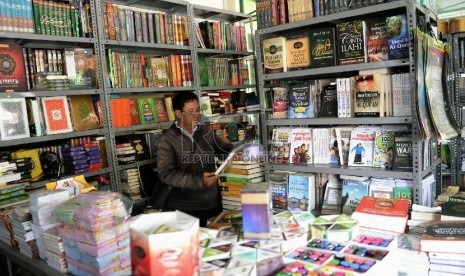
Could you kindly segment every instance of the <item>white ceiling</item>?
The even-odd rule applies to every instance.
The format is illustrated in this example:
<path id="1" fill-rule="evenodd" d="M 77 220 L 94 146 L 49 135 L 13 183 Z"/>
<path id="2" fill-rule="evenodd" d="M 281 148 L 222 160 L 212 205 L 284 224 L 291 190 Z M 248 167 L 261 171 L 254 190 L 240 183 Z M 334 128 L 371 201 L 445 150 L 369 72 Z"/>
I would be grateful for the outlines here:
<path id="1" fill-rule="evenodd" d="M 437 7 L 438 17 L 441 19 L 447 19 L 465 16 L 465 1 L 463 0 L 437 0 Z"/>

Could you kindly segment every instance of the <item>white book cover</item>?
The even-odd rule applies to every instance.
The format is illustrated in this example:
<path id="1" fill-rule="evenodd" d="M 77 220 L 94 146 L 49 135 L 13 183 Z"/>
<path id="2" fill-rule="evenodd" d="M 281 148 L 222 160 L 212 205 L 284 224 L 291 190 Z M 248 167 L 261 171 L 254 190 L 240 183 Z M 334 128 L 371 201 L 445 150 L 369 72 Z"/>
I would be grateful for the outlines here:
<path id="1" fill-rule="evenodd" d="M 372 166 L 373 162 L 373 155 L 375 135 L 375 128 L 365 127 L 356 127 L 351 133 L 350 147 L 348 165 L 351 166 Z"/>
<path id="2" fill-rule="evenodd" d="M 345 79 L 341 78 L 337 78 L 336 80 L 337 92 L 337 102 L 338 118 L 341 118 L 346 117 L 345 106 Z"/>
<path id="3" fill-rule="evenodd" d="M 313 164 L 313 152 L 312 133 L 312 129 L 308 128 L 293 128 L 291 133 L 290 154 L 291 154 L 290 163 L 297 164 Z"/>
<path id="4" fill-rule="evenodd" d="M 330 140 L 330 129 L 326 128 L 317 128 L 315 129 L 314 130 L 313 136 L 314 148 L 314 163 L 317 164 L 329 164 L 330 162 L 330 154 L 329 150 Z"/>
<path id="5" fill-rule="evenodd" d="M 351 127 L 336 127 L 335 129 L 336 137 L 338 148 L 339 159 L 340 159 L 339 163 L 342 165 L 348 165 L 348 161 L 350 148 L 350 143 L 351 131 L 355 128 Z"/>
<path id="6" fill-rule="evenodd" d="M 25 98 L 5 98 L 0 100 L 0 140 L 4 141 L 7 140 L 26 138 L 30 137 L 29 127 L 27 115 L 27 111 Z"/>
<path id="7" fill-rule="evenodd" d="M 345 107 L 346 117 L 353 117 L 352 97 L 353 95 L 352 90 L 353 92 L 353 77 L 349 78 L 346 78 L 345 81 L 345 99 L 344 104 L 345 102 Z"/>

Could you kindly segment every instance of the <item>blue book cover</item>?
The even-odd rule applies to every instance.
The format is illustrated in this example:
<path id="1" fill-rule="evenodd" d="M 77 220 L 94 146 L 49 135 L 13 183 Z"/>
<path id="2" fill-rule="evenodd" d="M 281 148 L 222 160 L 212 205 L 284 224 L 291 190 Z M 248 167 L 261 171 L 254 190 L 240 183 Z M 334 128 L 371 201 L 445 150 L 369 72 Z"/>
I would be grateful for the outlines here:
<path id="1" fill-rule="evenodd" d="M 386 18 L 386 24 L 388 43 L 388 60 L 407 58 L 409 57 L 408 29 L 407 25 L 406 14 L 391 16 Z"/>
<path id="2" fill-rule="evenodd" d="M 289 95 L 288 118 L 291 119 L 302 119 L 313 118 L 314 110 L 314 104 L 312 100 L 311 101 L 310 84 L 307 82 L 300 82 L 296 83 L 289 84 Z"/>
<path id="3" fill-rule="evenodd" d="M 295 211 L 312 211 L 315 207 L 315 176 L 312 174 L 290 174 L 289 177 L 288 189 L 288 193 L 287 197 L 288 199 L 287 206 L 288 210 Z"/>
<path id="4" fill-rule="evenodd" d="M 288 175 L 287 173 L 273 172 L 274 173 L 270 173 L 269 180 L 271 184 L 272 202 L 273 209 L 277 209 L 286 210 L 287 208 L 287 191 L 288 179 Z"/>
<path id="5" fill-rule="evenodd" d="M 368 181 L 361 181 L 345 179 L 342 186 L 342 203 L 344 204 L 342 210 L 343 214 L 347 215 L 351 215 L 359 204 L 362 198 L 368 195 L 369 183 Z"/>

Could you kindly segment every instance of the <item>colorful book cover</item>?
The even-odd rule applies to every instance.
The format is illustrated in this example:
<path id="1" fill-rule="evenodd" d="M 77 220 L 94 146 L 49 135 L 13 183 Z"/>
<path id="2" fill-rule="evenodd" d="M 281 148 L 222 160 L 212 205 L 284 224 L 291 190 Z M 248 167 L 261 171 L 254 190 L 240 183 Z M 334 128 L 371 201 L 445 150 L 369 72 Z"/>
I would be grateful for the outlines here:
<path id="1" fill-rule="evenodd" d="M 153 76 L 153 86 L 158 87 L 164 87 L 169 86 L 168 71 L 168 66 L 167 61 L 165 57 L 163 57 L 157 58 L 154 57 L 150 58 L 150 64 Z"/>
<path id="2" fill-rule="evenodd" d="M 154 97 L 155 106 L 158 119 L 159 122 L 165 122 L 169 121 L 168 115 L 166 111 L 164 100 L 164 98 L 160 97 Z"/>
<path id="3" fill-rule="evenodd" d="M 130 103 L 130 107 L 131 121 L 131 125 L 140 125 L 140 118 L 138 106 L 137 99 L 135 98 L 131 98 L 129 99 Z"/>
<path id="4" fill-rule="evenodd" d="M 354 77 L 355 81 L 355 90 L 354 117 L 380 117 L 382 109 L 381 109 L 383 104 L 380 86 L 381 83 L 379 74 L 372 74 L 368 75 L 360 75 Z"/>
<path id="5" fill-rule="evenodd" d="M 0 44 L 0 92 L 14 92 L 27 91 L 27 84 L 25 68 L 22 47 L 17 45 L 9 44 Z"/>
<path id="6" fill-rule="evenodd" d="M 273 119 L 286 119 L 288 118 L 288 114 L 289 96 L 286 88 L 284 87 L 274 87 L 273 89 L 272 87 L 273 99 Z"/>
<path id="7" fill-rule="evenodd" d="M 76 131 L 81 131 L 95 129 L 99 127 L 98 117 L 95 112 L 91 97 L 90 95 L 80 95 L 76 96 L 70 96 L 69 101 L 71 112 L 71 116 L 75 132 Z"/>
<path id="8" fill-rule="evenodd" d="M 291 141 L 290 146 L 291 156 L 290 163 L 297 164 L 313 164 L 313 152 L 312 133 L 312 129 L 308 128 L 293 128 L 291 134 Z"/>
<path id="9" fill-rule="evenodd" d="M 366 127 L 359 127 L 354 129 L 351 133 L 350 148 L 348 164 L 350 166 L 367 166 L 371 167 L 373 163 L 372 159 L 373 157 L 373 151 L 375 136 L 375 129 Z"/>
<path id="10" fill-rule="evenodd" d="M 175 121 L 175 114 L 173 109 L 172 100 L 172 96 L 166 95 L 165 94 L 165 98 L 164 96 L 166 110 L 168 115 L 169 121 Z"/>
<path id="11" fill-rule="evenodd" d="M 61 133 L 72 132 L 73 130 L 70 114 L 70 110 L 67 97 L 65 96 L 59 96 L 55 97 L 43 97 L 41 98 L 43 110 L 46 126 L 46 134 L 56 134 Z"/>
<path id="12" fill-rule="evenodd" d="M 293 71 L 307 69 L 310 67 L 310 42 L 309 35 L 307 31 L 303 31 L 301 32 L 293 33 L 286 36 L 285 48 L 286 56 L 286 66 L 288 71 Z"/>
<path id="13" fill-rule="evenodd" d="M 336 66 L 336 57 L 335 30 L 332 26 L 310 30 L 310 46 L 311 68 L 318 68 L 332 66 Z"/>
<path id="14" fill-rule="evenodd" d="M 413 196 L 413 192 L 411 187 L 394 187 L 394 192 L 393 190 L 394 195 L 394 199 L 402 198 L 410 200 L 409 201 L 410 207 L 412 204 Z"/>
<path id="15" fill-rule="evenodd" d="M 312 99 L 310 91 L 310 84 L 307 82 L 298 82 L 289 84 L 289 90 L 288 119 L 305 119 L 314 117 L 314 102 L 311 101 Z"/>
<path id="16" fill-rule="evenodd" d="M 288 173 L 280 172 L 272 172 L 274 173 L 270 173 L 269 179 L 271 188 L 273 209 L 277 209 L 286 210 L 287 208 L 287 193 L 288 177 Z"/>
<path id="17" fill-rule="evenodd" d="M 285 38 L 281 36 L 277 37 L 269 38 L 263 41 L 264 67 L 264 73 L 266 74 L 275 73 L 286 72 L 286 59 L 285 42 Z"/>
<path id="18" fill-rule="evenodd" d="M 146 97 L 142 98 L 137 98 L 138 103 L 139 113 L 141 123 L 144 124 L 157 123 L 158 121 L 155 105 L 154 99 L 150 97 Z"/>
<path id="19" fill-rule="evenodd" d="M 27 115 L 27 110 L 25 98 L 8 98 L 6 99 L 0 99 L 0 140 L 4 141 L 6 140 L 10 140 L 30 137 L 29 125 Z"/>
<path id="20" fill-rule="evenodd" d="M 292 128 L 277 128 L 273 130 L 272 139 L 272 143 L 270 151 L 270 163 L 289 163 L 290 153 L 290 145 Z"/>
<path id="21" fill-rule="evenodd" d="M 290 174 L 289 179 L 287 201 L 287 206 L 288 210 L 295 211 L 310 211 L 315 209 L 315 176 L 312 174 Z"/>
<path id="22" fill-rule="evenodd" d="M 391 170 L 392 166 L 393 159 L 394 133 L 396 131 L 407 130 L 407 126 L 388 125 L 384 125 L 376 130 L 376 134 L 374 147 L 373 162 L 373 167 L 387 168 Z"/>
<path id="23" fill-rule="evenodd" d="M 366 29 L 365 22 L 360 20 L 345 22 L 337 24 L 338 64 L 342 65 L 360 63 L 364 63 L 367 59 L 365 43 L 365 33 Z"/>
<path id="24" fill-rule="evenodd" d="M 338 117 L 338 112 L 337 105 L 338 107 L 337 92 L 337 86 L 335 85 L 325 85 L 327 86 L 323 86 L 323 87 L 321 95 L 321 104 L 320 117 Z"/>
<path id="25" fill-rule="evenodd" d="M 409 44 L 408 39 L 409 37 L 408 32 L 407 19 L 405 14 L 400 15 L 392 16 L 386 18 L 387 39 L 388 47 L 388 60 L 407 58 L 409 57 Z"/>
<path id="26" fill-rule="evenodd" d="M 388 50 L 387 35 L 386 18 L 376 18 L 374 19 L 370 19 L 366 21 L 367 29 L 367 48 L 368 58 L 370 62 L 384 61 L 388 59 Z"/>
<path id="27" fill-rule="evenodd" d="M 65 49 L 64 54 L 65 55 L 66 73 L 70 82 L 71 87 L 80 88 L 94 88 L 97 86 L 96 65 L 96 61 L 92 48 L 74 48 L 72 49 Z"/>
<path id="28" fill-rule="evenodd" d="M 368 195 L 369 181 L 361 181 L 346 179 L 344 178 L 342 188 L 342 201 L 344 204 L 342 207 L 342 212 L 347 215 L 351 215 L 360 202 L 363 197 Z"/>

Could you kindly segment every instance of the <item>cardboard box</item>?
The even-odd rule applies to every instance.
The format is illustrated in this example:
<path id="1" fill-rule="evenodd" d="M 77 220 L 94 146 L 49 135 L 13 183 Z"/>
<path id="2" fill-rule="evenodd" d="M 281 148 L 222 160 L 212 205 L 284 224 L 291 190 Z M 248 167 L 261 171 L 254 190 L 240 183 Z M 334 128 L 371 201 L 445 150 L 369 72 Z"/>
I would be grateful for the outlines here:
<path id="1" fill-rule="evenodd" d="M 133 275 L 192 275 L 198 275 L 199 271 L 199 223 L 198 219 L 179 211 L 167 212 L 148 214 L 144 214 L 132 224 L 130 228 L 132 269 Z"/>

